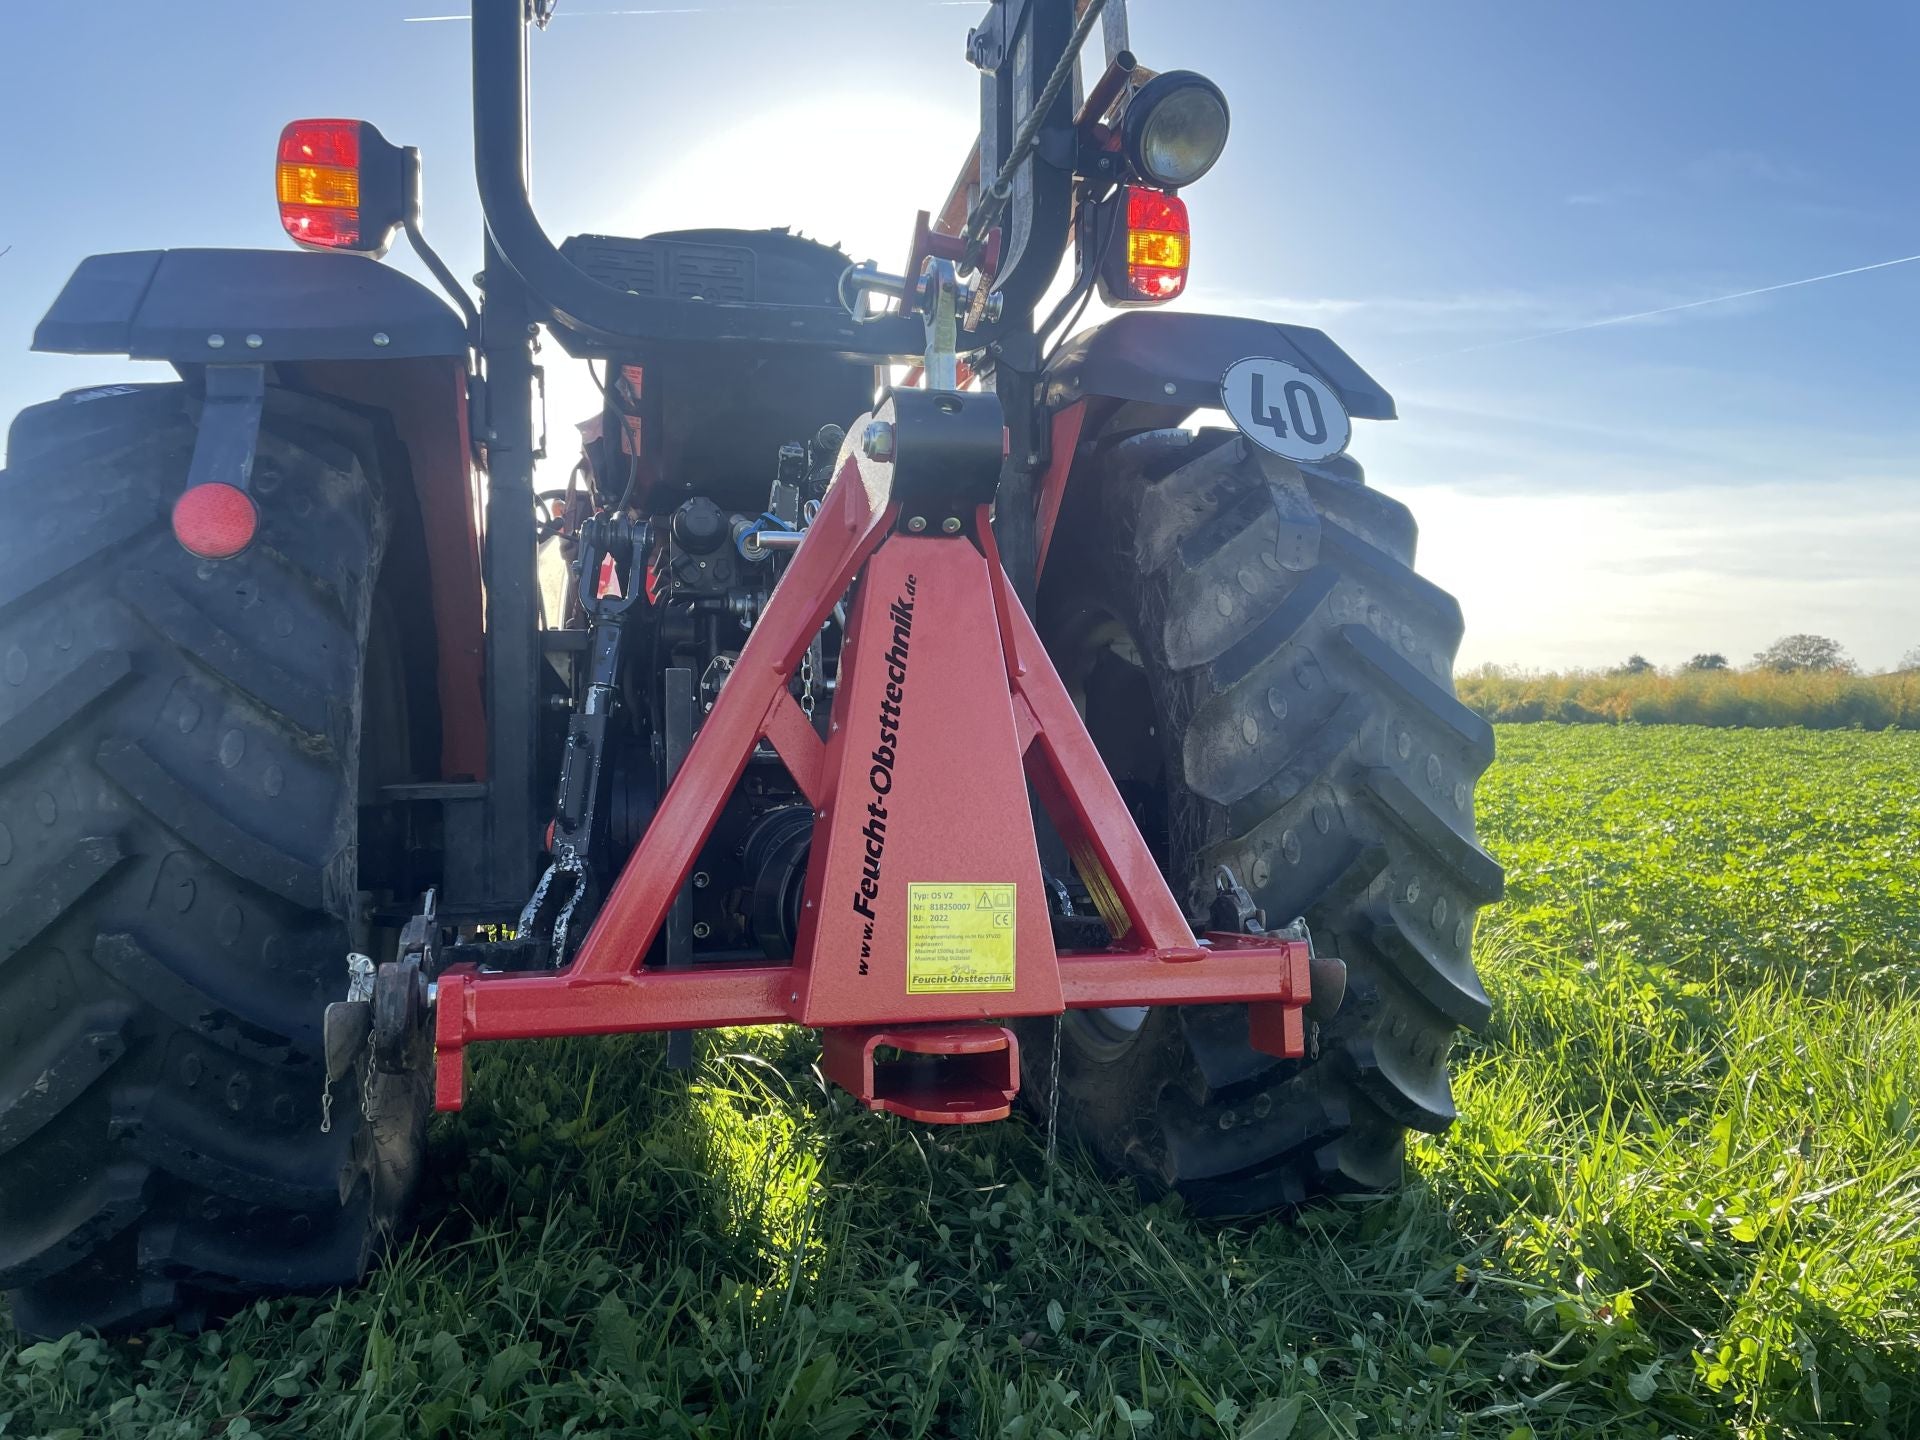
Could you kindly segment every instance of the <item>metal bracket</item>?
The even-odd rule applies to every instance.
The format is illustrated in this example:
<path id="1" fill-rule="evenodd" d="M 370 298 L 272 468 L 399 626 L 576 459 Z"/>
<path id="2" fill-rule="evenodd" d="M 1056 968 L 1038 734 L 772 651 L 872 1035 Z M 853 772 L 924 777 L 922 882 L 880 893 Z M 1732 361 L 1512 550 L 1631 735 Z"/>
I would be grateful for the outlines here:
<path id="1" fill-rule="evenodd" d="M 927 259 L 923 273 L 926 340 L 923 361 L 926 388 L 930 391 L 953 391 L 959 388 L 957 368 L 959 286 L 953 261 L 935 257 Z"/>
<path id="2" fill-rule="evenodd" d="M 409 919 L 402 928 L 395 959 L 377 967 L 370 1004 L 370 1041 L 375 1068 L 385 1073 L 402 1074 L 414 1067 L 416 1043 L 430 1032 L 432 999 L 430 981 L 439 968 L 442 937 L 435 890 L 429 889 L 423 897 L 421 910 Z"/>
<path id="3" fill-rule="evenodd" d="M 262 364 L 208 365 L 205 370 L 205 396 L 196 444 L 191 461 L 188 489 L 213 482 L 245 491 L 249 489 L 264 406 L 265 368 Z"/>

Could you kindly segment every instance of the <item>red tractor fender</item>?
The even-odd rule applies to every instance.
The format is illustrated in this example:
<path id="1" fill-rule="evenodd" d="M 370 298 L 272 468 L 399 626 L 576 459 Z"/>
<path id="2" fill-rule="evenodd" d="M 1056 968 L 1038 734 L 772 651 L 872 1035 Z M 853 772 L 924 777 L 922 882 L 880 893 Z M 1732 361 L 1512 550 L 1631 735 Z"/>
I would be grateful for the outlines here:
<path id="1" fill-rule="evenodd" d="M 419 511 L 420 554 L 390 554 L 388 561 L 423 569 L 434 626 L 443 779 L 486 778 L 486 733 L 482 689 L 483 612 L 478 520 L 480 489 L 468 437 L 468 337 L 462 319 L 437 295 L 401 272 L 356 255 L 225 249 L 187 249 L 96 255 L 82 261 L 34 333 L 34 350 L 169 361 L 190 382 L 210 365 L 266 366 L 274 382 L 389 416 L 406 464 L 386 482 L 408 487 Z"/>
<path id="2" fill-rule="evenodd" d="M 1048 364 L 1043 377 L 1044 402 L 1049 415 L 1050 458 L 1036 488 L 1036 568 L 1044 566 L 1053 531 L 1069 498 L 1082 484 L 1078 477 L 1091 468 L 1080 463 L 1101 436 L 1181 426 L 1197 411 L 1221 406 L 1221 378 L 1233 363 L 1255 355 L 1283 360 L 1316 374 L 1332 388 L 1352 417 L 1382 420 L 1395 419 L 1394 399 L 1326 334 L 1314 328 L 1233 317 L 1142 310 L 1127 312 L 1071 338 Z"/>
<path id="3" fill-rule="evenodd" d="M 441 776 L 448 780 L 487 778 L 487 732 L 482 681 L 484 653 L 483 602 L 479 518 L 483 504 L 483 477 L 473 462 L 469 439 L 467 372 L 463 357 L 423 356 L 386 362 L 322 361 L 281 368 L 302 390 L 388 413 L 409 459 L 411 488 L 420 513 L 424 555 L 388 557 L 389 562 L 424 563 L 436 638 L 436 688 L 441 722 Z"/>

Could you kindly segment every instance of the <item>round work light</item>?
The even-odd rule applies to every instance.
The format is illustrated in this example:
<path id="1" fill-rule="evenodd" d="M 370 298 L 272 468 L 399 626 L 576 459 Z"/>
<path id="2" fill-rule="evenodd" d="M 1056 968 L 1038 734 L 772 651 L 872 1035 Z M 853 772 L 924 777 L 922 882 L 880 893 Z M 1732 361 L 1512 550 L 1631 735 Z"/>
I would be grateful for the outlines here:
<path id="1" fill-rule="evenodd" d="M 1225 96 L 1216 84 L 1192 71 L 1170 71 L 1155 76 L 1142 87 L 1127 107 L 1122 120 L 1124 150 L 1139 177 L 1166 189 L 1177 189 L 1193 183 L 1210 170 L 1224 150 L 1231 120 Z"/>

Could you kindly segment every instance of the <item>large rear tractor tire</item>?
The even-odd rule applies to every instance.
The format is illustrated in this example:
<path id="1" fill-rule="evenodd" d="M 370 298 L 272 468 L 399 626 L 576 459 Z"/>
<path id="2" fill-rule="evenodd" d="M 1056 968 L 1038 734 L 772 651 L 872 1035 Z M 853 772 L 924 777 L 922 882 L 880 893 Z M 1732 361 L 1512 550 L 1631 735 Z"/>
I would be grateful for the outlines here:
<path id="1" fill-rule="evenodd" d="M 30 1336 L 210 1318 L 252 1295 L 352 1283 L 401 1212 L 424 1134 L 425 1108 L 407 1101 L 366 1125 L 356 1077 L 333 1087 L 330 1132 L 322 1134 L 322 1006 L 344 996 L 347 950 L 360 947 L 356 866 L 364 678 L 379 566 L 388 530 L 377 435 L 366 418 L 326 402 L 270 389 L 251 486 L 261 518 L 253 546 L 229 561 L 199 561 L 175 542 L 166 517 L 185 484 L 196 435 L 197 404 L 181 384 L 81 391 L 18 417 L 0 480 L 0 1249 L 0 1274 L 17 1328 Z"/>
<path id="2" fill-rule="evenodd" d="M 1252 1050 L 1241 1005 L 1068 1013 L 1060 1027 L 1058 1124 L 1109 1166 L 1137 1177 L 1150 1192 L 1177 1191 L 1197 1214 L 1257 1213 L 1326 1192 L 1389 1187 L 1400 1179 L 1406 1130 L 1443 1131 L 1455 1115 L 1446 1066 L 1454 1029 L 1481 1025 L 1490 1007 L 1469 959 L 1475 912 L 1501 894 L 1501 869 L 1475 840 L 1472 787 L 1493 756 L 1491 729 L 1453 695 L 1452 664 L 1463 626 L 1454 600 L 1412 572 L 1416 528 L 1406 508 L 1367 487 L 1350 460 L 1308 472 L 1259 450 L 1232 432 L 1170 432 L 1132 436 L 1107 449 L 1099 492 L 1070 517 L 1075 531 L 1057 538 L 1040 600 L 1041 632 L 1117 783 L 1190 914 L 1205 914 L 1219 867 L 1229 867 L 1276 927 L 1304 915 L 1319 953 L 1338 955 L 1350 972 L 1345 1004 L 1327 1024 L 1309 1024 L 1309 1057 L 1288 1063 Z M 1043 1111 L 1049 1102 L 1051 1027 L 1027 1023 L 1025 1092 Z"/>

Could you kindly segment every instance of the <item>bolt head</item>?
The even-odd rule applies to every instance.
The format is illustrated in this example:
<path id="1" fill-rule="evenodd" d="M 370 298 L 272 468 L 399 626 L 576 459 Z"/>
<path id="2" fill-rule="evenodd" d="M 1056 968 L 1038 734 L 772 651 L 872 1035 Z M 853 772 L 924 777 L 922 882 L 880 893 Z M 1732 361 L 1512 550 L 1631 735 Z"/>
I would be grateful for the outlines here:
<path id="1" fill-rule="evenodd" d="M 957 517 L 948 517 L 942 521 L 942 531 L 949 535 L 958 534 L 962 528 L 962 521 Z"/>
<path id="2" fill-rule="evenodd" d="M 909 532 L 916 534 L 924 532 L 927 527 L 927 519 L 922 516 L 913 516 L 907 522 L 907 528 Z"/>
<path id="3" fill-rule="evenodd" d="M 874 421 L 867 426 L 863 434 L 862 445 L 864 454 L 870 459 L 883 462 L 891 461 L 895 452 L 895 433 L 893 425 L 884 421 Z"/>
<path id="4" fill-rule="evenodd" d="M 384 348 L 390 344 L 390 336 L 385 332 L 376 332 L 372 337 L 372 343 L 377 347 Z"/>
<path id="5" fill-rule="evenodd" d="M 245 338 L 245 343 L 248 348 L 253 349 L 257 349 L 262 348 L 264 341 L 262 336 L 258 334 L 248 334 Z"/>
<path id="6" fill-rule="evenodd" d="M 1169 381 L 1164 384 L 1163 388 L 1165 393 L 1170 396 L 1176 394 L 1177 387 L 1174 382 Z"/>
<path id="7" fill-rule="evenodd" d="M 209 348 L 214 349 L 219 349 L 224 347 L 226 342 L 224 335 L 216 333 L 208 335 L 206 343 Z"/>

